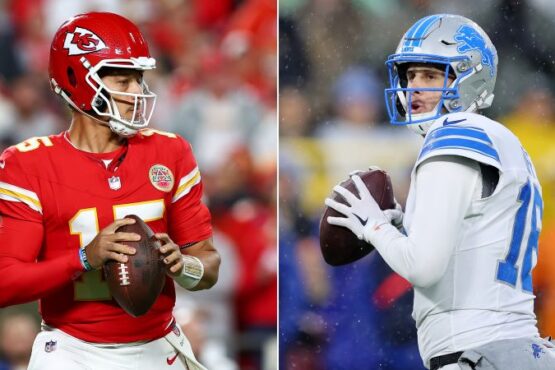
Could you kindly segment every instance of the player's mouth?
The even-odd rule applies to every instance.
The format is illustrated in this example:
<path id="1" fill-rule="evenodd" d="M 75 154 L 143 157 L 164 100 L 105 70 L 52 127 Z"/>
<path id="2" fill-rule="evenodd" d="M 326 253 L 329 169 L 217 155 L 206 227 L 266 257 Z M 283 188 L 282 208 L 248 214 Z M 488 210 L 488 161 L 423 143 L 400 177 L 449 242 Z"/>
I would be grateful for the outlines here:
<path id="1" fill-rule="evenodd" d="M 411 113 L 414 114 L 424 113 L 427 111 L 424 103 L 419 101 L 415 101 L 411 102 Z"/>

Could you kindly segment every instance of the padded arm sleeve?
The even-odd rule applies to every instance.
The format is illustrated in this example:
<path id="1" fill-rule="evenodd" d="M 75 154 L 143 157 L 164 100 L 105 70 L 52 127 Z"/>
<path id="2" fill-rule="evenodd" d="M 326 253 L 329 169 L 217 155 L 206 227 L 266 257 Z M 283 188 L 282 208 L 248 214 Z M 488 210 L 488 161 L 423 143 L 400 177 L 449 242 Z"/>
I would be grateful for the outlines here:
<path id="1" fill-rule="evenodd" d="M 437 283 L 444 274 L 456 245 L 460 239 L 460 232 L 465 213 L 470 205 L 475 187 L 480 175 L 478 164 L 472 160 L 460 157 L 435 157 L 422 163 L 417 170 L 415 179 L 416 183 L 416 204 L 408 236 L 403 235 L 392 225 L 383 225 L 378 232 L 374 234 L 371 242 L 393 270 L 417 287 L 428 287 Z"/>

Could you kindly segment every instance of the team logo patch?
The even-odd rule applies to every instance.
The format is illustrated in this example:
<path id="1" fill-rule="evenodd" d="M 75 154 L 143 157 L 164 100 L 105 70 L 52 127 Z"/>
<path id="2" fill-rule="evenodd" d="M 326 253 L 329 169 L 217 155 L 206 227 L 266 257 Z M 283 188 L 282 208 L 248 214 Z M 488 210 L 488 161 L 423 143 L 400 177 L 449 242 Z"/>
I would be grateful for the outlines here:
<path id="1" fill-rule="evenodd" d="M 45 343 L 45 352 L 49 353 L 54 351 L 56 349 L 57 343 L 57 342 L 52 340 Z"/>
<path id="2" fill-rule="evenodd" d="M 68 32 L 64 41 L 64 45 L 63 47 L 69 51 L 69 55 L 78 55 L 85 54 L 97 51 L 107 47 L 103 40 L 91 31 L 80 27 L 76 27 L 73 33 Z"/>
<path id="3" fill-rule="evenodd" d="M 174 178 L 173 174 L 170 169 L 165 166 L 159 164 L 155 164 L 150 168 L 149 173 L 149 178 L 153 186 L 157 189 L 164 192 L 169 192 L 173 187 L 174 182 Z"/>
<path id="4" fill-rule="evenodd" d="M 531 345 L 532 349 L 534 358 L 539 359 L 541 356 L 541 354 L 545 353 L 542 348 L 538 345 L 537 344 L 533 344 Z"/>
<path id="5" fill-rule="evenodd" d="M 460 53 L 465 53 L 471 50 L 478 50 L 482 57 L 482 63 L 490 67 L 490 74 L 492 77 L 495 73 L 495 58 L 494 51 L 486 46 L 486 42 L 483 36 L 479 32 L 469 25 L 463 25 L 458 30 L 454 37 L 458 44 L 456 49 Z"/>

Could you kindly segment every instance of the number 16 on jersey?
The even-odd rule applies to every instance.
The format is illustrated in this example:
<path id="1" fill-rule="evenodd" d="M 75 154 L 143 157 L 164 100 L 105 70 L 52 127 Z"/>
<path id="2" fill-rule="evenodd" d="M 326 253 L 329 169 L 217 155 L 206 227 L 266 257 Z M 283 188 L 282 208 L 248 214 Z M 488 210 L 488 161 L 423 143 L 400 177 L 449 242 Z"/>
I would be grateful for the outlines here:
<path id="1" fill-rule="evenodd" d="M 504 260 L 498 262 L 497 280 L 507 283 L 513 287 L 517 287 L 517 281 L 520 277 L 521 285 L 523 290 L 531 293 L 533 292 L 531 272 L 535 264 L 532 257 L 537 256 L 538 248 L 538 239 L 541 228 L 541 224 L 543 209 L 543 204 L 541 194 L 539 188 L 532 184 L 530 179 L 520 190 L 518 198 L 520 205 L 517 211 L 513 228 L 512 238 L 509 245 L 509 250 Z M 523 247 L 525 248 L 522 259 L 519 258 Z M 519 275 L 519 266 L 516 264 L 521 261 Z"/>

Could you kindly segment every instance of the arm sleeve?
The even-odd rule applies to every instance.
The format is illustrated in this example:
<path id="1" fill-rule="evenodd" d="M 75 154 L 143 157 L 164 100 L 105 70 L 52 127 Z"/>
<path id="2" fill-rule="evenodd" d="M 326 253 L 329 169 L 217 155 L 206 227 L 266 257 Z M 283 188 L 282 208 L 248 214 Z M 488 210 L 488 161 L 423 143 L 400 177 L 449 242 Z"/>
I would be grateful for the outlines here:
<path id="1" fill-rule="evenodd" d="M 371 242 L 393 270 L 417 287 L 428 287 L 435 284 L 444 274 L 454 250 L 460 239 L 460 234 L 465 214 L 469 207 L 480 176 L 478 163 L 470 159 L 459 157 L 444 157 L 431 158 L 419 166 L 416 173 L 416 203 L 408 236 L 403 235 L 392 225 L 384 225 L 373 236 Z"/>
<path id="2" fill-rule="evenodd" d="M 180 138 L 183 144 L 179 160 L 177 164 L 176 177 L 177 182 L 169 211 L 169 234 L 174 242 L 181 246 L 210 238 L 212 234 L 211 217 L 209 210 L 202 201 L 203 189 L 202 178 L 192 151 L 190 144 L 184 140 Z"/>
<path id="3" fill-rule="evenodd" d="M 42 223 L 21 220 L 6 216 L 1 216 L 0 221 L 0 276 L 3 276 L 0 280 L 0 307 L 34 301 L 46 295 L 80 275 L 84 271 L 76 252 L 47 261 L 36 262 L 42 244 L 43 234 L 43 228 Z"/>
<path id="4" fill-rule="evenodd" d="M 0 171 L 0 277 L 0 307 L 34 301 L 46 295 L 80 275 L 83 270 L 77 252 L 54 259 L 42 262 L 36 262 L 42 246 L 44 231 L 43 227 L 42 210 L 36 179 L 26 176 L 25 166 L 19 163 L 14 147 L 4 152 L 0 157 L 1 166 Z"/>

